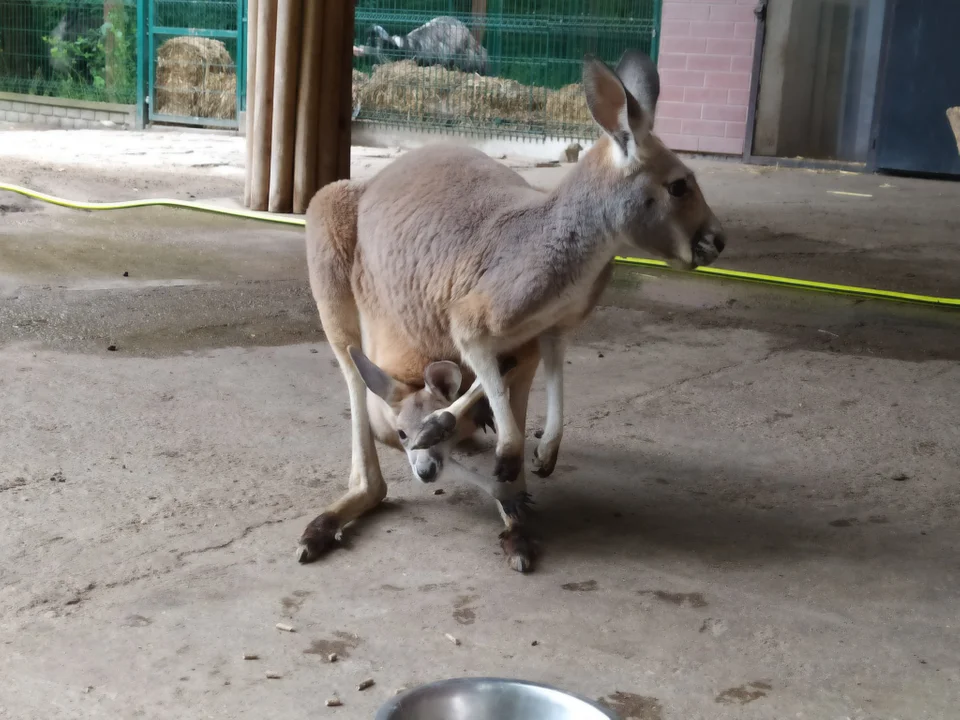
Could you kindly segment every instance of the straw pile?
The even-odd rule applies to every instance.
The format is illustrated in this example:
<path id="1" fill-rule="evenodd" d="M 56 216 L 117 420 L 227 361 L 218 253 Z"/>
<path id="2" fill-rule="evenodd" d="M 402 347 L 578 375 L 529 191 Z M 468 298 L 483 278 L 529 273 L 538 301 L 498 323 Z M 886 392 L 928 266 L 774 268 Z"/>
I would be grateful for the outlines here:
<path id="1" fill-rule="evenodd" d="M 163 43 L 157 51 L 156 80 L 157 113 L 182 116 L 224 119 L 236 118 L 236 72 L 234 62 L 223 42 L 214 39 L 185 36 L 170 39 Z"/>
<path id="2" fill-rule="evenodd" d="M 353 68 L 352 75 L 352 99 L 353 107 L 356 109 L 361 102 L 362 96 L 362 90 L 364 85 L 368 79 L 368 76 L 361 72 Z"/>
<path id="3" fill-rule="evenodd" d="M 547 115 L 552 121 L 567 125 L 592 125 L 593 121 L 586 104 L 583 88 L 581 84 L 572 84 L 555 91 L 548 91 L 546 106 Z"/>
<path id="4" fill-rule="evenodd" d="M 354 99 L 360 101 L 363 113 L 388 112 L 409 119 L 421 119 L 469 121 L 505 120 L 520 123 L 542 122 L 542 115 L 547 103 L 547 92 L 544 88 L 529 87 L 509 79 L 490 77 L 437 67 L 419 67 L 412 59 L 398 62 L 377 65 L 370 76 L 354 72 Z"/>

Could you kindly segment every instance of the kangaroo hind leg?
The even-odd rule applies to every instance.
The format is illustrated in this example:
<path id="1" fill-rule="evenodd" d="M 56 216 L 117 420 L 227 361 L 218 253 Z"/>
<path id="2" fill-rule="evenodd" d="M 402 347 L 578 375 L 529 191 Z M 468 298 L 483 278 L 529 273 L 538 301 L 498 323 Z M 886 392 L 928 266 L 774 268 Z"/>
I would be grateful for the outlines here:
<path id="1" fill-rule="evenodd" d="M 307 213 L 307 254 L 311 288 L 318 308 L 321 323 L 347 385 L 351 412 L 351 467 L 347 492 L 329 506 L 307 526 L 300 539 L 296 555 L 301 564 L 313 561 L 335 544 L 343 527 L 378 505 L 387 493 L 376 450 L 367 407 L 367 387 L 348 349 L 352 346 L 360 348 L 362 344 L 359 311 L 351 286 L 356 238 L 356 208 L 362 186 L 349 182 L 338 182 L 325 187 L 315 196 Z"/>
<path id="2" fill-rule="evenodd" d="M 513 570 L 523 573 L 532 571 L 538 550 L 537 545 L 529 531 L 529 521 L 531 498 L 524 483 L 515 487 L 511 483 L 510 488 L 515 490 L 513 497 L 507 500 L 497 499 L 498 508 L 506 528 L 499 535 L 500 544 L 509 565 Z M 520 430 L 521 434 L 525 434 L 529 396 L 540 360 L 538 341 L 533 341 L 518 351 L 518 369 L 509 386 L 509 402 L 513 418 Z"/>

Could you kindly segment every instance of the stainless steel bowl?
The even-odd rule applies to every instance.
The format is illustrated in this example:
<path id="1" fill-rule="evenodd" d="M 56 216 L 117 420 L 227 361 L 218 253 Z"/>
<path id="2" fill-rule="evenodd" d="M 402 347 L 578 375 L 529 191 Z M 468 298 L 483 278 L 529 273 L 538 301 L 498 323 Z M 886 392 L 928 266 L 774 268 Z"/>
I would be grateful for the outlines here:
<path id="1" fill-rule="evenodd" d="M 518 680 L 497 678 L 457 678 L 432 683 L 415 688 L 393 698 L 378 711 L 375 720 L 620 720 L 615 714 L 586 699 L 546 685 Z"/>

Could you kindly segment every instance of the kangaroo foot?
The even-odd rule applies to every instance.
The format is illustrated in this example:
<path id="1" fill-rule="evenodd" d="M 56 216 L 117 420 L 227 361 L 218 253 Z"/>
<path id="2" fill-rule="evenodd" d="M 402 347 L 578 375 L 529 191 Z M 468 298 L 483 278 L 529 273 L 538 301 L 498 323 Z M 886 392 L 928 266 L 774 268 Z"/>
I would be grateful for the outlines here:
<path id="1" fill-rule="evenodd" d="M 540 445 L 534 449 L 532 464 L 534 473 L 539 476 L 545 478 L 552 474 L 556 466 L 558 456 L 559 446 L 556 445 L 552 447 L 548 444 L 541 441 Z"/>
<path id="2" fill-rule="evenodd" d="M 535 543 L 522 526 L 516 525 L 511 528 L 507 529 L 500 533 L 499 538 L 501 547 L 507 559 L 510 568 L 521 573 L 527 573 L 533 570 L 536 553 Z"/>
<path id="3" fill-rule="evenodd" d="M 298 560 L 301 564 L 313 562 L 339 542 L 340 529 L 338 520 L 332 513 L 323 513 L 310 522 L 300 538 L 296 554 Z"/>

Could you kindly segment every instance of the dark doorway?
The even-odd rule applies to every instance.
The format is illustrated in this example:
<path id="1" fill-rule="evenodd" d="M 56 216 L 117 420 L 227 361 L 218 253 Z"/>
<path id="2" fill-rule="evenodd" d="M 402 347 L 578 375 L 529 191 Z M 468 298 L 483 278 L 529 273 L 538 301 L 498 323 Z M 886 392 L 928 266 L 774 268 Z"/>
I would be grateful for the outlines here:
<path id="1" fill-rule="evenodd" d="M 886 0 L 768 0 L 764 19 L 759 81 L 751 155 L 755 156 L 796 158 L 866 163 L 869 157 L 882 45 Z"/>

